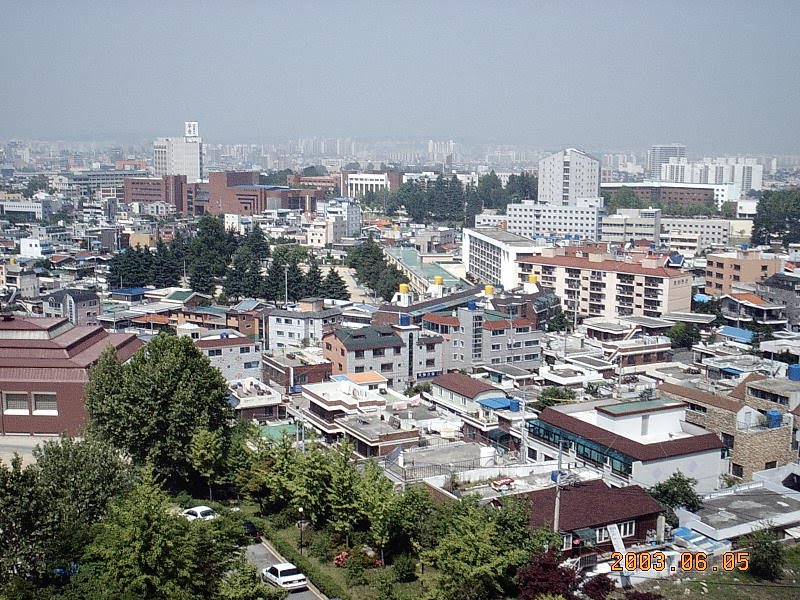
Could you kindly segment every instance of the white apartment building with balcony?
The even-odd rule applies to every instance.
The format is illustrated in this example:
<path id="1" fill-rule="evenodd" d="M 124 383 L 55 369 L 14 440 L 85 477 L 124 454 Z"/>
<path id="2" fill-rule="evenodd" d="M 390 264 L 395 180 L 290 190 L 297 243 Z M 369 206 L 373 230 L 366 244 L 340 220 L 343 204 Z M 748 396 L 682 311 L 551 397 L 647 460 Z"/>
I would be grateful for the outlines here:
<path id="1" fill-rule="evenodd" d="M 661 222 L 661 210 L 652 208 L 647 209 L 619 209 L 616 214 L 603 217 L 601 223 L 601 240 L 605 242 L 624 243 L 634 240 L 645 239 L 657 245 L 660 241 L 662 227 Z"/>
<path id="2" fill-rule="evenodd" d="M 594 199 L 578 199 L 577 205 L 545 204 L 531 200 L 507 204 L 505 216 L 486 212 L 475 216 L 475 227 L 500 227 L 511 233 L 529 238 L 550 237 L 564 238 L 568 237 L 581 240 L 598 240 L 600 233 L 600 222 L 606 213 L 601 203 Z"/>
<path id="3" fill-rule="evenodd" d="M 563 309 L 568 315 L 589 316 L 636 316 L 659 317 L 666 313 L 691 312 L 692 275 L 675 269 L 663 267 L 662 258 L 644 259 L 640 262 L 630 262 L 612 259 L 608 254 L 592 253 L 571 256 L 567 256 L 563 248 L 545 248 L 539 256 L 522 256 L 517 260 L 518 266 L 515 272 L 519 282 L 525 281 L 531 273 L 536 275 L 542 289 L 552 289 L 561 300 Z"/>
<path id="4" fill-rule="evenodd" d="M 600 198 L 600 170 L 601 165 L 600 161 L 579 150 L 573 148 L 569 148 L 551 155 L 539 161 L 538 190 L 538 199 L 540 203 L 564 205 L 577 205 L 579 199 Z M 602 201 L 598 204 L 602 207 Z"/>
<path id="5" fill-rule="evenodd" d="M 761 190 L 763 186 L 763 167 L 753 158 L 731 157 L 707 158 L 700 161 L 689 161 L 684 157 L 679 158 L 673 157 L 661 165 L 659 174 L 662 181 L 687 183 L 724 184 L 735 184 L 744 194 L 750 190 Z"/>
<path id="6" fill-rule="evenodd" d="M 464 228 L 463 233 L 462 261 L 466 269 L 467 277 L 477 282 L 487 284 L 500 285 L 509 290 L 518 287 L 521 283 L 517 274 L 517 260 L 524 256 L 532 256 L 540 251 L 539 247 L 530 239 L 494 227 Z"/>

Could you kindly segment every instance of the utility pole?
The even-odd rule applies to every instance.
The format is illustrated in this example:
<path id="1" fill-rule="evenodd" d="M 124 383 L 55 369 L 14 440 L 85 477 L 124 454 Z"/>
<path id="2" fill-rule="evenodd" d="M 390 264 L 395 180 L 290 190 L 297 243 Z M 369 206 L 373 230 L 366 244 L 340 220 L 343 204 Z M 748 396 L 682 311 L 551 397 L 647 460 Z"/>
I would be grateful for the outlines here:
<path id="1" fill-rule="evenodd" d="M 560 483 L 562 463 L 562 454 L 563 440 L 559 440 L 559 447 L 556 480 L 556 494 L 554 508 L 554 519 L 553 528 L 554 532 L 558 533 L 559 529 L 560 505 L 560 500 L 561 490 Z"/>
<path id="2" fill-rule="evenodd" d="M 286 309 L 288 306 L 288 272 L 289 266 L 288 264 L 284 266 L 285 274 L 285 301 L 284 308 Z"/>

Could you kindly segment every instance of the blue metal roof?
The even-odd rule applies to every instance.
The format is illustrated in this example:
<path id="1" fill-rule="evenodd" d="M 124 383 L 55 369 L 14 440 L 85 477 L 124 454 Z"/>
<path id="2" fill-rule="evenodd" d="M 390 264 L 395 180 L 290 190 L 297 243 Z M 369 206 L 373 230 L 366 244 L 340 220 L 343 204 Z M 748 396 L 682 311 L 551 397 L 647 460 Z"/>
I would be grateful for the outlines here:
<path id="1" fill-rule="evenodd" d="M 697 293 L 693 296 L 693 300 L 697 302 L 703 303 L 707 303 L 710 299 L 711 297 L 707 295 L 699 293 Z"/>
<path id="2" fill-rule="evenodd" d="M 726 367 L 721 370 L 724 373 L 735 376 L 742 375 L 743 371 L 730 367 Z"/>
<path id="3" fill-rule="evenodd" d="M 494 397 L 496 398 L 491 398 L 479 400 L 478 404 L 490 409 L 499 410 L 506 409 L 510 407 L 510 399 L 503 397 Z"/>
<path id="4" fill-rule="evenodd" d="M 150 290 L 149 288 L 139 287 L 131 287 L 127 288 L 123 288 L 112 290 L 111 294 L 136 295 L 140 295 L 145 293 Z"/>
<path id="5" fill-rule="evenodd" d="M 717 333 L 723 337 L 727 337 L 735 341 L 743 343 L 752 343 L 754 332 L 744 329 L 728 326 L 724 326 L 719 329 Z"/>

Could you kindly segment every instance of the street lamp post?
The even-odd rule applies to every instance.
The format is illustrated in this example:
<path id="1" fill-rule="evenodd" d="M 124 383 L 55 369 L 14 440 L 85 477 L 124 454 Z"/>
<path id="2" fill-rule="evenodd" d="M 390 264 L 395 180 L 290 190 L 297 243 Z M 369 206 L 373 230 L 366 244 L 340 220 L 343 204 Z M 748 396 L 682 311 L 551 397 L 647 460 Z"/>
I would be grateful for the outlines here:
<path id="1" fill-rule="evenodd" d="M 301 556 L 303 552 L 303 531 L 304 527 L 303 514 L 304 510 L 303 507 L 299 507 L 298 510 L 300 514 L 299 529 L 300 527 L 300 542 L 299 547 Z"/>

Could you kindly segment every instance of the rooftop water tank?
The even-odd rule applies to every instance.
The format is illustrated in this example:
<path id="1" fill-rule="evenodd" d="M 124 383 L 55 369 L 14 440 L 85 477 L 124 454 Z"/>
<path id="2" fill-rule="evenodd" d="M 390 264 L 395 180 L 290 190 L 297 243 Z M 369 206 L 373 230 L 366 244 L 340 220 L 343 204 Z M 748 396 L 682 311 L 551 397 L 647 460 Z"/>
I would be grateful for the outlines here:
<path id="1" fill-rule="evenodd" d="M 791 364 L 788 368 L 788 376 L 790 380 L 795 381 L 800 381 L 800 364 Z"/>
<path id="2" fill-rule="evenodd" d="M 509 410 L 512 412 L 519 412 L 520 408 L 520 404 L 519 400 L 513 399 L 512 398 L 509 402 Z"/>
<path id="3" fill-rule="evenodd" d="M 777 428 L 781 426 L 783 419 L 781 411 L 776 409 L 771 409 L 766 412 L 767 422 L 767 428 Z"/>
<path id="4" fill-rule="evenodd" d="M 476 310 L 477 306 L 476 301 L 474 300 L 469 300 L 467 303 L 467 309 L 471 311 L 472 311 Z"/>
<path id="5" fill-rule="evenodd" d="M 440 275 L 435 275 L 433 279 L 435 285 L 443 285 L 443 277 Z"/>

